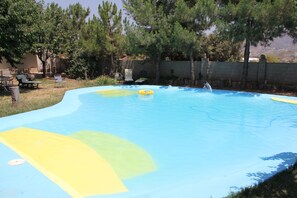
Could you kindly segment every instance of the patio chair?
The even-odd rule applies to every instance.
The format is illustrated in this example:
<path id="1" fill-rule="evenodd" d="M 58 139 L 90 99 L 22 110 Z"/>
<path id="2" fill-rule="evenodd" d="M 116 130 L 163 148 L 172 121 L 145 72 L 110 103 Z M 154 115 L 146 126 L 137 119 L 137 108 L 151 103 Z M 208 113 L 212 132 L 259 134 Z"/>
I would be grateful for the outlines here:
<path id="1" fill-rule="evenodd" d="M 11 73 L 9 69 L 0 69 L 0 87 L 4 89 L 6 91 L 8 91 L 8 88 L 11 86 L 13 86 L 13 75 L 12 77 Z"/>
<path id="2" fill-rule="evenodd" d="M 38 88 L 38 87 L 41 82 L 37 81 L 32 81 L 28 80 L 25 74 L 19 74 L 21 75 L 17 75 L 16 78 L 18 81 L 18 86 L 27 87 Z"/>
<path id="3" fill-rule="evenodd" d="M 144 70 L 142 70 L 141 72 L 140 70 L 139 77 L 135 82 L 137 84 L 143 84 L 147 83 L 148 79 L 147 76 L 148 76 L 146 71 Z"/>
<path id="4" fill-rule="evenodd" d="M 132 69 L 125 69 L 125 76 L 124 83 L 126 84 L 130 84 L 134 82 L 132 75 Z"/>
<path id="5" fill-rule="evenodd" d="M 55 87 L 63 87 L 66 82 L 62 77 L 60 74 L 55 74 L 54 77 L 55 83 Z"/>

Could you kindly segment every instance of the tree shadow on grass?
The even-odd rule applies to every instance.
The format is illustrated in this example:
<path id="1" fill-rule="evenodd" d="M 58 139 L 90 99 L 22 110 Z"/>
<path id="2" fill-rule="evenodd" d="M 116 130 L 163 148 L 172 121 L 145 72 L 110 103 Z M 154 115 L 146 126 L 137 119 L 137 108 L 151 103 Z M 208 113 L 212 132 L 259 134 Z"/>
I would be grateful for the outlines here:
<path id="1" fill-rule="evenodd" d="M 0 92 L 0 96 L 10 96 L 11 95 L 10 91 L 7 91 L 3 89 L 1 89 Z"/>
<path id="2" fill-rule="evenodd" d="M 268 173 L 264 172 L 250 173 L 246 174 L 249 176 L 247 177 L 252 177 L 254 180 L 258 182 L 258 183 L 263 182 L 276 174 L 282 171 L 287 169 L 291 166 L 295 164 L 297 159 L 297 153 L 288 152 L 284 152 L 284 153 L 277 154 L 273 156 L 269 157 L 264 157 L 261 159 L 265 161 L 270 160 L 281 160 L 282 162 L 275 167 L 272 167 L 276 169 Z"/>
<path id="3" fill-rule="evenodd" d="M 239 193 L 232 194 L 227 197 L 248 197 L 246 198 L 253 197 L 263 197 L 268 198 L 272 197 L 279 198 L 297 198 L 297 166 L 296 162 L 297 158 L 297 153 L 288 152 L 284 152 L 270 157 L 265 157 L 261 159 L 266 160 L 283 160 L 280 164 L 275 167 L 275 170 L 269 173 L 261 172 L 253 173 L 249 173 L 248 176 L 252 178 L 260 184 L 255 186 L 242 189 Z"/>

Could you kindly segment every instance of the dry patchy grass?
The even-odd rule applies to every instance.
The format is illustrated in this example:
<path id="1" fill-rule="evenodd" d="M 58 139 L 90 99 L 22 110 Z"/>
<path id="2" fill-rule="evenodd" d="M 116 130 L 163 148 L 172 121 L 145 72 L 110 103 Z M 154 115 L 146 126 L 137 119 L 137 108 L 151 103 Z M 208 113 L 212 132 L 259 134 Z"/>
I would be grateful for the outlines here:
<path id="1" fill-rule="evenodd" d="M 65 92 L 68 90 L 85 87 L 94 85 L 94 81 L 86 81 L 82 80 L 80 81 L 71 79 L 67 79 L 64 87 L 55 87 L 55 82 L 51 79 L 42 79 L 41 81 L 40 88 L 36 89 L 24 88 L 20 88 L 20 101 L 17 105 L 12 105 L 12 101 L 10 92 L 5 92 L 4 90 L 0 90 L 0 117 L 2 117 L 19 113 L 38 109 L 50 106 L 55 104 L 61 101 L 63 97 Z M 18 84 L 15 81 L 14 84 Z"/>

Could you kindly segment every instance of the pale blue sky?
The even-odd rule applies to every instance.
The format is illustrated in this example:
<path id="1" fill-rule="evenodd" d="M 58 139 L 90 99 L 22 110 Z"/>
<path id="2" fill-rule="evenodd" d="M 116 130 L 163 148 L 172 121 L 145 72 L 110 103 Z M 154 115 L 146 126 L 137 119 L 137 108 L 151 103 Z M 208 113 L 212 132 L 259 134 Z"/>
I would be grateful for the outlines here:
<path id="1" fill-rule="evenodd" d="M 63 8 L 67 8 L 70 4 L 74 4 L 78 2 L 84 7 L 89 7 L 91 12 L 90 15 L 91 16 L 93 16 L 93 14 L 98 15 L 98 5 L 102 3 L 103 0 L 62 0 L 64 1 L 58 0 L 45 0 L 45 3 L 49 3 L 54 2 L 58 4 Z M 118 8 L 123 10 L 123 5 L 121 0 L 107 0 L 110 2 L 116 3 Z"/>

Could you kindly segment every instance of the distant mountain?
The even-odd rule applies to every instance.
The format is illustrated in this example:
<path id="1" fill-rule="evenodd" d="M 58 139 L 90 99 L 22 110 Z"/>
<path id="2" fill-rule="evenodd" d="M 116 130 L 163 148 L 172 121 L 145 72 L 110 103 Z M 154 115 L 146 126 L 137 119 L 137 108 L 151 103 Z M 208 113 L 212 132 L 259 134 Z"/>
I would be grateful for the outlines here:
<path id="1" fill-rule="evenodd" d="M 252 46 L 251 48 L 251 52 L 250 57 L 260 57 L 261 54 L 277 57 L 283 62 L 297 62 L 297 44 L 293 44 L 293 39 L 288 36 L 285 36 L 281 37 L 275 38 L 273 42 L 269 45 L 265 47 L 260 45 L 256 47 Z"/>

